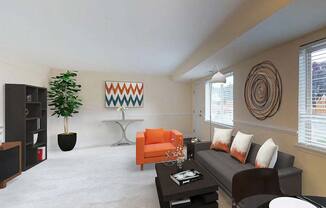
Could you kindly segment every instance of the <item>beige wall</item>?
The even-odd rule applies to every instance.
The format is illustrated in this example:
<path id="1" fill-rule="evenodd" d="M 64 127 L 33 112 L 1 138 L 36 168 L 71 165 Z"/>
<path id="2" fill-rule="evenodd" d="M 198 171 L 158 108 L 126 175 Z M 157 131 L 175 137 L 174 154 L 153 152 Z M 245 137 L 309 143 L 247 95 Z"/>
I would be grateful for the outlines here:
<path id="1" fill-rule="evenodd" d="M 20 64 L 16 63 L 14 64 L 6 62 L 7 61 L 0 60 L 0 84 L 1 88 L 0 93 L 0 127 L 5 125 L 4 122 L 5 113 L 4 100 L 4 85 L 7 83 L 23 84 L 27 84 L 45 87 L 47 84 L 48 76 L 49 72 L 49 68 L 45 67 L 32 65 L 28 64 Z M 0 137 L 0 142 L 3 138 L 4 137 Z"/>
<path id="2" fill-rule="evenodd" d="M 130 125 L 127 135 L 130 139 L 135 140 L 136 131 L 140 131 L 146 128 L 153 127 L 162 127 L 168 129 L 177 129 L 187 135 L 192 132 L 192 98 L 191 83 L 180 83 L 174 82 L 167 76 L 155 76 L 136 74 L 128 74 L 110 73 L 90 71 L 80 71 L 78 80 L 82 86 L 81 98 L 84 104 L 78 114 L 70 120 L 71 131 L 78 132 L 78 137 L 77 148 L 102 145 L 108 145 L 118 141 L 121 136 L 120 128 L 114 124 L 108 124 L 101 122 L 106 119 L 117 119 L 121 118 L 121 113 L 116 111 L 116 109 L 105 108 L 105 97 L 104 80 L 121 81 L 140 81 L 144 82 L 144 108 L 128 109 L 126 113 L 126 118 L 142 118 L 146 121 Z M 50 147 L 52 149 L 57 148 L 56 134 L 63 132 L 63 120 L 56 117 L 50 117 L 48 122 Z M 51 76 L 58 74 L 60 70 L 51 70 Z"/>
<path id="3" fill-rule="evenodd" d="M 303 170 L 303 191 L 305 194 L 326 195 L 326 155 L 312 151 L 302 149 L 296 146 L 297 142 L 297 126 L 298 109 L 297 105 L 298 101 L 298 51 L 300 45 L 306 43 L 322 38 L 326 37 L 326 28 L 306 36 L 263 52 L 256 56 L 233 66 L 225 71 L 234 71 L 234 114 L 235 128 L 255 135 L 255 142 L 262 143 L 271 136 L 279 145 L 281 150 L 296 155 L 295 165 Z M 283 92 L 282 103 L 278 113 L 273 117 L 260 122 L 252 116 L 247 109 L 245 103 L 243 93 L 246 78 L 252 67 L 265 60 L 269 60 L 273 62 L 279 70 L 283 84 Z M 204 87 L 197 87 L 205 81 L 200 80 L 193 83 L 193 87 L 200 89 L 198 93 L 204 93 Z M 207 138 L 209 133 L 208 124 L 201 120 L 202 128 L 207 129 L 201 136 Z"/>

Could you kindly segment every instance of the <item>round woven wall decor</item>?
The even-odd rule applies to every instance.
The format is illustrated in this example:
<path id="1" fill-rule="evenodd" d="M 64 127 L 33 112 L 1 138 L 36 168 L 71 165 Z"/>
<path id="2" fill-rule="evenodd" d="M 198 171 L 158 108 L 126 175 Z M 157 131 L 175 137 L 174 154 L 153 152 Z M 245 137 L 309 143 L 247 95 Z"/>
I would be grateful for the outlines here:
<path id="1" fill-rule="evenodd" d="M 282 95 L 282 82 L 281 78 L 277 69 L 272 62 L 268 61 L 263 62 L 258 64 L 253 67 L 247 78 L 245 85 L 244 95 L 246 104 L 248 109 L 253 116 L 260 120 L 265 120 L 266 118 L 274 116 L 279 109 L 281 103 Z"/>

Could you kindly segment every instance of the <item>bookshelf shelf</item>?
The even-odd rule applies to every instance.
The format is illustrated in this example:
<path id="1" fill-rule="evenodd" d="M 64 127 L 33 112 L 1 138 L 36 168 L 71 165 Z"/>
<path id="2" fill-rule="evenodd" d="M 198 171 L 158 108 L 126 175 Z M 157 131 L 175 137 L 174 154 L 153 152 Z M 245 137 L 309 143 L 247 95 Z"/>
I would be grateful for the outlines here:
<path id="1" fill-rule="evenodd" d="M 41 132 L 47 130 L 45 129 L 40 129 L 32 131 L 34 133 L 36 133 Z"/>
<path id="2" fill-rule="evenodd" d="M 26 118 L 27 122 L 29 120 L 36 120 L 40 117 L 30 117 Z"/>
<path id="3" fill-rule="evenodd" d="M 47 144 L 43 142 L 39 142 L 41 143 L 37 143 L 33 146 L 35 147 L 39 147 L 44 146 Z"/>
<path id="4" fill-rule="evenodd" d="M 45 88 L 21 84 L 5 84 L 5 120 L 6 124 L 5 128 L 6 136 L 6 141 L 20 141 L 22 145 L 22 168 L 24 171 L 33 167 L 43 161 L 47 159 L 47 89 Z M 33 142 L 33 138 L 37 133 L 37 141 L 35 145 Z M 42 154 L 42 160 L 40 160 L 39 155 L 40 151 Z"/>

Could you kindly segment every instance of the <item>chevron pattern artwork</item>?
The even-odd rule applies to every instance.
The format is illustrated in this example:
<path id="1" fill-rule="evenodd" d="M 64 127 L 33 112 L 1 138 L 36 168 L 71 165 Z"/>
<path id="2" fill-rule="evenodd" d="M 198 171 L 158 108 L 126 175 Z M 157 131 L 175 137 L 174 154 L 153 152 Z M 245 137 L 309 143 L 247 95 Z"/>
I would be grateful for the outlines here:
<path id="1" fill-rule="evenodd" d="M 127 82 L 111 81 L 107 81 L 105 82 L 106 100 L 106 107 L 143 107 L 143 100 L 144 84 L 141 82 Z"/>

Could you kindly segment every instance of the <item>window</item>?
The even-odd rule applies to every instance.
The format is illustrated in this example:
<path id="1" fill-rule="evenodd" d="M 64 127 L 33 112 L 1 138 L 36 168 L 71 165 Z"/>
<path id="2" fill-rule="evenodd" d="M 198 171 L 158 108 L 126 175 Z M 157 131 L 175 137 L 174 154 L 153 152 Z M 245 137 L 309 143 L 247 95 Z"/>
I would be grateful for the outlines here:
<path id="1" fill-rule="evenodd" d="M 299 67 L 299 121 L 298 125 L 299 143 L 311 147 L 320 149 L 326 151 L 326 41 L 325 40 L 304 46 L 300 48 Z"/>
<path id="2" fill-rule="evenodd" d="M 216 123 L 224 125 L 228 125 L 232 126 L 233 124 L 233 73 L 229 73 L 227 74 L 226 75 L 226 83 L 211 83 L 207 82 L 205 88 L 205 120 L 208 121 L 210 120 L 210 111 L 211 113 L 211 118 L 213 123 Z M 212 98 L 211 107 L 210 106 L 210 98 Z M 212 90 L 212 92 L 210 95 L 210 90 Z"/>

